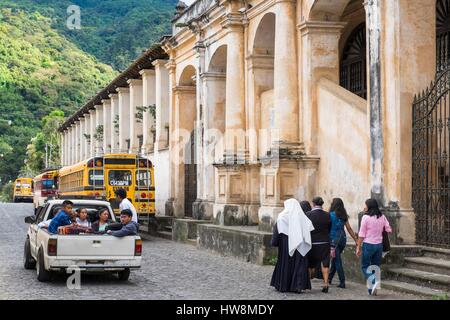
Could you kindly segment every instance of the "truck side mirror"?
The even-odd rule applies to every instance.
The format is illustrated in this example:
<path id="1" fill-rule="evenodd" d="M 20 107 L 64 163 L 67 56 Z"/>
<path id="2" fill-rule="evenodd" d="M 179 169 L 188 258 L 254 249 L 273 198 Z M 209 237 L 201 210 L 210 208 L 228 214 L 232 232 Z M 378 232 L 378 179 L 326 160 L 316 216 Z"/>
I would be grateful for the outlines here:
<path id="1" fill-rule="evenodd" d="M 25 223 L 30 224 L 32 224 L 36 222 L 36 217 L 34 216 L 29 216 L 25 217 Z"/>

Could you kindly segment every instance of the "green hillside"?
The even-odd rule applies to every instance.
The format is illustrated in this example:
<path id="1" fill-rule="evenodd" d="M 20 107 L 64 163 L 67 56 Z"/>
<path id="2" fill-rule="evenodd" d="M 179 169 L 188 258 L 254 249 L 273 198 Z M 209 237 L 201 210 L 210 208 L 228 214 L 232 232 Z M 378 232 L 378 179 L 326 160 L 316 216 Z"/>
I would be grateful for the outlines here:
<path id="1" fill-rule="evenodd" d="M 42 167 L 45 142 L 55 139 L 47 135 L 49 123 L 53 124 L 61 121 L 60 113 L 56 113 L 57 117 L 49 122 L 46 116 L 53 111 L 61 110 L 68 116 L 81 106 L 94 94 L 122 70 L 146 48 L 160 39 L 162 35 L 170 33 L 170 23 L 177 0 L 0 0 L 0 188 L 7 182 L 14 179 L 25 169 Z M 81 10 L 81 29 L 70 30 L 67 26 L 66 22 L 71 13 L 66 12 L 69 5 L 78 5 Z M 33 164 L 24 167 L 25 158 Z"/>
<path id="2" fill-rule="evenodd" d="M 37 12 L 32 13 L 4 8 L 0 12 L 0 157 L 2 161 L 0 168 L 0 177 L 3 182 L 16 177 L 23 163 L 26 147 L 41 126 L 41 119 L 52 110 L 61 109 L 68 115 L 110 81 L 117 73 L 110 67 L 101 63 L 81 50 L 75 45 L 60 35 L 50 26 L 51 21 Z"/>
<path id="3" fill-rule="evenodd" d="M 0 0 L 0 7 L 8 6 L 30 11 L 38 11 L 43 15 L 51 19 L 53 28 L 76 44 L 85 51 L 95 56 L 101 61 L 112 66 L 118 70 L 124 70 L 132 60 L 139 56 L 141 52 L 155 42 L 159 40 L 162 35 L 170 33 L 171 20 L 177 0 Z M 80 6 L 81 29 L 70 30 L 67 26 L 67 21 L 70 15 L 66 11 L 71 4 Z"/>

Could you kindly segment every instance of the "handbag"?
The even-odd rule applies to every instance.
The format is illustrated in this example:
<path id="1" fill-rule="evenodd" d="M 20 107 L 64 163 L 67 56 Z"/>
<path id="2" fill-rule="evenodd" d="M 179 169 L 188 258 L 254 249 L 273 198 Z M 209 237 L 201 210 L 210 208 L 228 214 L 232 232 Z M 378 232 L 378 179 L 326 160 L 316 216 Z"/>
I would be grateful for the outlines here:
<path id="1" fill-rule="evenodd" d="M 385 228 L 383 228 L 383 234 L 382 232 L 383 241 L 382 239 L 383 250 L 381 251 L 385 252 L 389 252 L 391 250 L 389 237 L 387 232 L 386 232 Z"/>

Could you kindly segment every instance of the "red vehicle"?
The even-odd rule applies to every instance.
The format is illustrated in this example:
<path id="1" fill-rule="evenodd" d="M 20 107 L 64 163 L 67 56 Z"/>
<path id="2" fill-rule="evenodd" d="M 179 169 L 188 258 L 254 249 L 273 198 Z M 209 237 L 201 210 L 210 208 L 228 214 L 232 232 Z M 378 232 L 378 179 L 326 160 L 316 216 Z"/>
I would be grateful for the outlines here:
<path id="1" fill-rule="evenodd" d="M 55 198 L 58 194 L 58 170 L 50 170 L 42 173 L 34 178 L 34 196 L 33 201 L 35 208 L 42 206 L 47 199 L 51 198 Z"/>

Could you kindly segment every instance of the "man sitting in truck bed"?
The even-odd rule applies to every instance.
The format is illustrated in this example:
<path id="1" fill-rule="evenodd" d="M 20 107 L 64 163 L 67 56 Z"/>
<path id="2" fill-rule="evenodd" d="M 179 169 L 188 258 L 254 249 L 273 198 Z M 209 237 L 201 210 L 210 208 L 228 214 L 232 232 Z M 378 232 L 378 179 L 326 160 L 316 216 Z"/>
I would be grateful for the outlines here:
<path id="1" fill-rule="evenodd" d="M 73 207 L 73 202 L 69 201 L 70 200 L 65 200 L 62 204 L 62 208 L 57 215 L 53 218 L 48 227 L 48 231 L 53 234 L 57 234 L 58 232 L 58 228 L 62 226 L 72 225 L 72 220 L 73 215 L 72 211 Z"/>
<path id="2" fill-rule="evenodd" d="M 123 237 L 133 235 L 137 235 L 138 233 L 139 227 L 137 223 L 133 221 L 132 220 L 133 214 L 131 210 L 127 209 L 126 209 L 122 211 L 121 210 L 121 215 L 120 217 L 122 225 L 121 229 L 116 231 L 108 230 L 107 233 L 116 237 Z"/>

